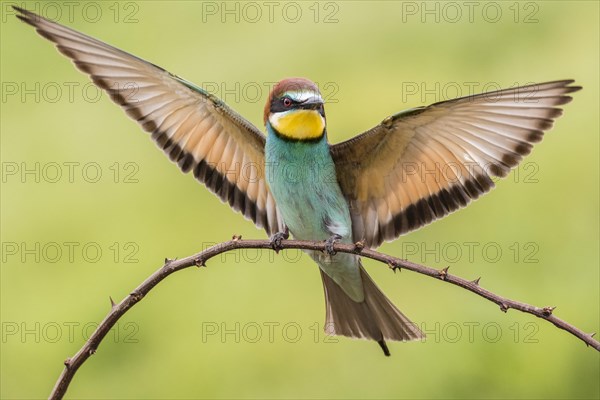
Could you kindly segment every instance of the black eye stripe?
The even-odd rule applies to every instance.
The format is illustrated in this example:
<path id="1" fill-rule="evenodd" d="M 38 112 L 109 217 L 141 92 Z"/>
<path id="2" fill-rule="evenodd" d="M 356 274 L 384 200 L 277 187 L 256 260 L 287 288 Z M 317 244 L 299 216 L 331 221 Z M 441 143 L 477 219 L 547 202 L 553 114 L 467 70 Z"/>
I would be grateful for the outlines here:
<path id="1" fill-rule="evenodd" d="M 289 97 L 285 96 L 284 97 L 274 98 L 271 102 L 271 112 L 279 112 L 293 110 L 318 110 L 321 115 L 325 115 L 323 108 L 323 104 L 316 104 L 312 103 L 306 104 L 297 101 Z M 285 106 L 283 103 L 286 98 L 292 102 L 290 106 Z"/>
<path id="2" fill-rule="evenodd" d="M 324 118 L 325 116 L 324 108 L 323 104 L 304 104 L 296 102 L 292 99 L 292 106 L 286 107 L 283 103 L 283 98 L 277 98 L 272 100 L 270 110 L 271 113 L 274 113 L 288 111 L 294 109 L 310 109 L 317 110 Z"/>
<path id="3" fill-rule="evenodd" d="M 296 102 L 292 99 L 288 97 L 284 97 L 280 98 L 274 98 L 271 103 L 271 112 L 279 112 L 288 110 L 296 108 L 298 107 L 296 107 L 298 103 Z M 292 102 L 290 106 L 285 106 L 284 103 L 284 99 L 288 99 Z"/>

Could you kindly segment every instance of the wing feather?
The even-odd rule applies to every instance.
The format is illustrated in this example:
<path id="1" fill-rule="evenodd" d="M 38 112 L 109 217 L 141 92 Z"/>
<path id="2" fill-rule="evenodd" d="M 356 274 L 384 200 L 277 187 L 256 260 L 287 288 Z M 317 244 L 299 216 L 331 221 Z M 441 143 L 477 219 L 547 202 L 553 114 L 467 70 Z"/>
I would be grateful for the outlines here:
<path id="1" fill-rule="evenodd" d="M 504 177 L 527 155 L 562 113 L 559 107 L 571 101 L 569 94 L 582 88 L 572 85 L 573 80 L 563 80 L 503 90 L 466 97 L 408 110 L 386 118 L 381 124 L 354 138 L 331 147 L 340 186 L 350 205 L 354 240 L 366 239 L 367 246 L 374 247 L 442 217 L 466 205 L 494 187 L 492 177 Z"/>
<path id="2" fill-rule="evenodd" d="M 273 198 L 265 182 L 264 135 L 248 122 L 218 99 L 199 88 L 157 66 L 81 33 L 51 21 L 21 8 L 15 7 L 21 20 L 34 27 L 38 33 L 55 44 L 60 52 L 70 58 L 79 69 L 89 75 L 94 83 L 107 92 L 113 101 L 120 105 L 130 117 L 137 121 L 169 158 L 186 173 L 192 171 L 194 176 L 223 200 L 270 234 L 283 229 L 283 223 Z M 247 164 L 255 168 L 253 179 L 249 180 L 242 172 Z"/>

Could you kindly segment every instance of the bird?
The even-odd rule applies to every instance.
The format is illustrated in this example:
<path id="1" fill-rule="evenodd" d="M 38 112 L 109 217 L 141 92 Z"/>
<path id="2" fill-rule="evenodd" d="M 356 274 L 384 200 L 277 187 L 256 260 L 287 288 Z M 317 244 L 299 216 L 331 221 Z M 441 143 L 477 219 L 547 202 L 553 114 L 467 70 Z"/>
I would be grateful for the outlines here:
<path id="1" fill-rule="evenodd" d="M 386 341 L 415 341 L 424 339 L 424 333 L 389 300 L 367 273 L 358 254 L 335 253 L 335 242 L 357 243 L 373 249 L 464 207 L 494 187 L 494 178 L 507 176 L 543 137 L 562 113 L 561 106 L 573 100 L 570 94 L 581 89 L 571 78 L 472 95 L 409 109 L 387 117 L 371 129 L 344 142 L 331 145 L 328 140 L 325 102 L 316 84 L 305 78 L 285 78 L 271 88 L 263 113 L 264 133 L 218 98 L 200 87 L 158 66 L 103 42 L 14 5 L 19 19 L 34 27 L 39 34 L 51 42 L 147 132 L 158 146 L 185 174 L 189 172 L 222 200 L 266 232 L 275 249 L 291 235 L 300 240 L 326 241 L 326 251 L 306 251 L 318 266 L 323 283 L 326 308 L 325 330 L 329 334 L 376 341 L 386 356 L 391 355 Z"/>

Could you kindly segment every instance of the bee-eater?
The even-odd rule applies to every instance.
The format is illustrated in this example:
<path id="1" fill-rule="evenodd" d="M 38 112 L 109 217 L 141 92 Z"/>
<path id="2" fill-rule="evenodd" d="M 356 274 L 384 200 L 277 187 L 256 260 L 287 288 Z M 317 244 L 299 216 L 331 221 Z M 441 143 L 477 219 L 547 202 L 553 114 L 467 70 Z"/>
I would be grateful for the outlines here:
<path id="1" fill-rule="evenodd" d="M 389 356 L 386 340 L 404 341 L 421 339 L 425 335 L 400 312 L 378 288 L 363 268 L 358 255 L 333 253 L 333 243 L 338 240 L 347 243 L 360 241 L 372 248 L 451 213 L 487 192 L 494 186 L 493 177 L 503 177 L 526 156 L 563 111 L 557 107 L 571 101 L 569 93 L 582 89 L 569 79 L 485 93 L 407 110 L 388 117 L 372 129 L 343 143 L 332 145 L 328 143 L 323 98 L 314 82 L 301 78 L 284 79 L 273 87 L 264 110 L 266 135 L 216 97 L 197 86 L 157 66 L 88 36 L 15 6 L 21 20 L 35 27 L 42 36 L 55 43 L 59 51 L 68 57 L 150 134 L 157 144 L 184 173 L 190 172 L 224 201 L 271 235 L 274 246 L 290 233 L 300 240 L 327 240 L 327 252 L 308 252 L 319 267 L 325 291 L 326 309 L 326 330 L 332 334 L 375 340 Z"/>

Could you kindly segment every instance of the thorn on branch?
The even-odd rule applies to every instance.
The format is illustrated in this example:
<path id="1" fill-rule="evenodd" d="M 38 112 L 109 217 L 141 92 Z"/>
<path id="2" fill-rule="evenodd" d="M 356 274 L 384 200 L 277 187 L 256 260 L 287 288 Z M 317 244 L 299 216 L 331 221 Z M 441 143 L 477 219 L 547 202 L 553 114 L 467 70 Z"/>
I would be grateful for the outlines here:
<path id="1" fill-rule="evenodd" d="M 591 339 L 592 338 L 596 335 L 596 332 L 593 332 L 588 335 Z M 590 345 L 587 341 L 586 343 L 586 347 L 589 347 Z"/>
<path id="2" fill-rule="evenodd" d="M 478 278 L 472 281 L 472 283 L 476 285 L 477 286 L 479 286 L 479 284 L 481 277 L 478 277 Z"/>
<path id="3" fill-rule="evenodd" d="M 547 306 L 542 309 L 542 313 L 546 316 L 550 316 L 556 308 L 556 306 Z"/>
<path id="4" fill-rule="evenodd" d="M 110 295 L 109 297 L 111 305 L 111 309 L 114 309 L 116 306 L 116 304 Z"/>
<path id="5" fill-rule="evenodd" d="M 199 268 L 202 267 L 206 267 L 205 260 L 201 258 L 196 258 L 194 261 L 194 265 Z"/>
<path id="6" fill-rule="evenodd" d="M 509 308 L 509 306 L 507 304 L 503 303 L 501 303 L 500 306 L 501 311 L 506 313 Z"/>
<path id="7" fill-rule="evenodd" d="M 448 265 L 447 267 L 443 269 L 438 272 L 439 276 L 442 280 L 446 280 L 448 273 L 447 274 L 449 267 Z"/>
<path id="8" fill-rule="evenodd" d="M 67 367 L 65 368 L 70 368 L 72 360 L 70 359 L 72 358 L 68 358 L 64 360 L 64 365 Z"/>
<path id="9" fill-rule="evenodd" d="M 238 235 L 234 234 L 232 237 L 232 240 L 235 242 L 237 242 L 241 240 L 242 239 L 242 235 Z"/>
<path id="10" fill-rule="evenodd" d="M 178 258 L 170 259 L 166 257 L 165 258 L 163 268 L 165 268 L 165 269 L 170 267 L 172 262 L 176 260 Z M 173 269 L 172 267 L 171 269 Z"/>
<path id="11" fill-rule="evenodd" d="M 354 252 L 358 254 L 360 254 L 362 251 L 364 249 L 366 240 L 363 237 L 363 239 L 355 243 L 354 244 Z"/>
<path id="12" fill-rule="evenodd" d="M 401 272 L 401 267 L 396 263 L 392 260 L 391 260 L 387 263 L 389 267 L 395 274 L 397 269 L 398 270 Z"/>

